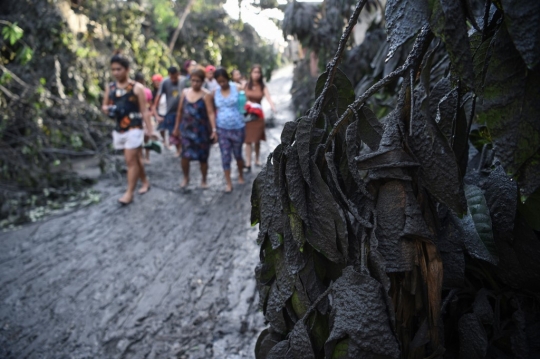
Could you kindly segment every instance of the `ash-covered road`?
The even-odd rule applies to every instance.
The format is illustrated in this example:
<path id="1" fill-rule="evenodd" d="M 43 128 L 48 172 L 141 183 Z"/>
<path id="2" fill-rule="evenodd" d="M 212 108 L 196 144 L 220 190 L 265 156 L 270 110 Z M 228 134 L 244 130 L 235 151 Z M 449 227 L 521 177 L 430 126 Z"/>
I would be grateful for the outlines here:
<path id="1" fill-rule="evenodd" d="M 256 337 L 264 325 L 262 314 L 257 311 L 258 303 L 255 287 L 254 268 L 258 261 L 257 229 L 249 226 L 251 184 L 259 169 L 247 176 L 245 186 L 235 184 L 232 195 L 223 193 L 224 183 L 220 162 L 219 148 L 214 144 L 209 161 L 209 190 L 199 190 L 200 176 L 197 163 L 192 163 L 191 185 L 185 193 L 178 188 L 181 178 L 179 162 L 168 150 L 162 155 L 152 154 L 152 163 L 147 169 L 152 185 L 151 191 L 143 196 L 138 195 L 132 205 L 121 209 L 115 201 L 123 193 L 124 179 L 103 179 L 95 186 L 103 195 L 99 204 L 0 235 L 0 358 L 217 358 L 221 359 L 252 358 Z M 268 141 L 262 147 L 262 162 L 278 142 L 282 124 L 293 119 L 289 109 L 292 68 L 287 67 L 276 72 L 269 88 L 279 110 L 277 127 L 267 130 Z"/>

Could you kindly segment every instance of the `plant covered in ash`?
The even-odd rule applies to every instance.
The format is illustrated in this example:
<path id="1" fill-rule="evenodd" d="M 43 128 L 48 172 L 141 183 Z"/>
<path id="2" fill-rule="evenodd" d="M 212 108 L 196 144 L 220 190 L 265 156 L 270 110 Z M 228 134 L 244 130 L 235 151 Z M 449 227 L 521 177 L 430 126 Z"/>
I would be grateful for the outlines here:
<path id="1" fill-rule="evenodd" d="M 540 356 L 540 204 L 540 2 L 534 1 L 387 0 L 384 14 L 388 44 L 382 44 L 384 54 L 370 58 L 358 83 L 363 82 L 362 91 L 356 91 L 347 75 L 356 75 L 351 57 L 361 60 L 362 52 L 348 53 L 341 71 L 338 67 L 352 28 L 367 1 L 359 0 L 341 39 L 335 56 L 317 81 L 315 103 L 304 116 L 285 125 L 279 143 L 253 185 L 251 223 L 259 223 L 260 263 L 256 269 L 261 308 L 270 327 L 261 333 L 256 348 L 256 358 L 531 358 Z"/>

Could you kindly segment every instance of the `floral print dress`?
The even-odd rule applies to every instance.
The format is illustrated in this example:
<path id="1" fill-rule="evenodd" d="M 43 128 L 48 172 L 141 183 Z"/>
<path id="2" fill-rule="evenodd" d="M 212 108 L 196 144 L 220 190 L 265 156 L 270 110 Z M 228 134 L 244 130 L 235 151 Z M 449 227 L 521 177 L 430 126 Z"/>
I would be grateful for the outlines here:
<path id="1" fill-rule="evenodd" d="M 211 143 L 210 136 L 211 132 L 209 120 L 205 103 L 203 97 L 193 103 L 188 101 L 186 96 L 182 108 L 182 115 L 181 122 L 179 127 L 182 140 L 182 158 L 205 163 L 208 159 Z"/>

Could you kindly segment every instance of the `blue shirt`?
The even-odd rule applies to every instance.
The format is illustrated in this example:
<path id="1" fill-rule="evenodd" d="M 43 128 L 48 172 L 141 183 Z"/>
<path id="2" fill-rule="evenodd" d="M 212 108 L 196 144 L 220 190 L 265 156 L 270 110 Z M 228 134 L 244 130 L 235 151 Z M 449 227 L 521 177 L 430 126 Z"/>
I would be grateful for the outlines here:
<path id="1" fill-rule="evenodd" d="M 217 127 L 224 129 L 240 129 L 245 127 L 243 117 L 238 108 L 239 92 L 235 83 L 229 82 L 230 90 L 229 97 L 223 97 L 221 93 L 221 87 L 218 87 L 215 92 L 215 102 L 217 110 L 216 123 Z"/>

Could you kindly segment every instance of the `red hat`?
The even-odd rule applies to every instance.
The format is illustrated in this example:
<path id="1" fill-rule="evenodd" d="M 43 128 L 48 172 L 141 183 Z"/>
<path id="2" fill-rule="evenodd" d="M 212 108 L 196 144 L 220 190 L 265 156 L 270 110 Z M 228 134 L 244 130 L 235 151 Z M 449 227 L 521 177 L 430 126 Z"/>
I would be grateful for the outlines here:
<path id="1" fill-rule="evenodd" d="M 152 77 L 152 81 L 162 81 L 163 79 L 162 75 L 158 74 L 154 74 Z"/>
<path id="2" fill-rule="evenodd" d="M 212 71 L 212 72 L 216 70 L 216 68 L 212 65 L 208 65 L 207 67 L 206 65 L 205 71 L 208 72 Z"/>

